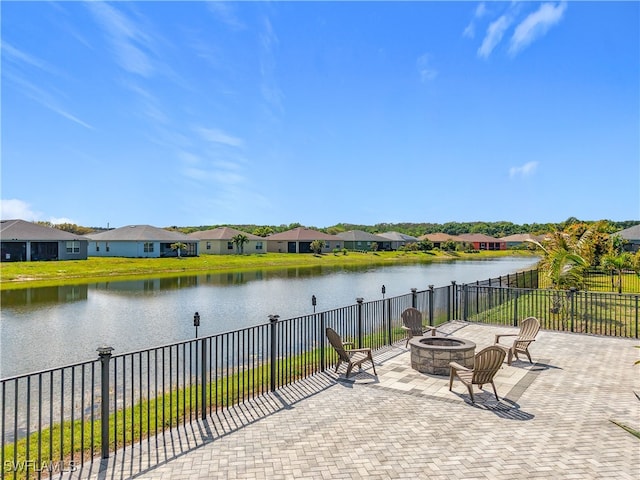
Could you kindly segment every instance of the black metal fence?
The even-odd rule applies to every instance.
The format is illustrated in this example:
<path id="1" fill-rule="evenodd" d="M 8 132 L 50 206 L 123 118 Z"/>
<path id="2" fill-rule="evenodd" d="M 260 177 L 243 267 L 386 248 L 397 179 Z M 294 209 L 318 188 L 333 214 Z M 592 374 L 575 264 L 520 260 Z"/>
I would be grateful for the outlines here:
<path id="1" fill-rule="evenodd" d="M 2 406 L 0 422 L 2 447 L 0 455 L 1 478 L 37 478 L 75 468 L 100 456 L 106 458 L 115 449 L 128 449 L 144 442 L 158 442 L 162 435 L 199 417 L 203 418 L 229 407 L 322 371 L 337 361 L 336 353 L 328 346 L 325 335 L 326 326 L 335 329 L 345 341 L 353 341 L 357 347 L 381 348 L 406 338 L 401 326 L 401 313 L 409 306 L 418 308 L 429 325 L 436 326 L 453 319 L 513 325 L 526 316 L 534 315 L 541 319 L 543 328 L 638 338 L 638 296 L 537 290 L 538 272 L 530 271 L 466 285 L 430 286 L 424 290 L 413 289 L 405 295 L 367 302 L 359 297 L 353 305 L 285 320 L 273 315 L 262 325 L 134 352 L 114 355 L 110 346 L 99 348 L 96 360 L 0 380 Z"/>

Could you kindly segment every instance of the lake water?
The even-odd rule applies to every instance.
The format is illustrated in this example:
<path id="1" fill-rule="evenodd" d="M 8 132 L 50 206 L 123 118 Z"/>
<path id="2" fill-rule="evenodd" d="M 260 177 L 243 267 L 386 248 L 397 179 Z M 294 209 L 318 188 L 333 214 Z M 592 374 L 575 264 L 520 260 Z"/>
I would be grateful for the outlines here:
<path id="1" fill-rule="evenodd" d="M 449 285 L 453 280 L 460 284 L 497 277 L 535 266 L 537 258 L 508 257 L 500 259 L 382 267 L 294 268 L 284 270 L 192 275 L 174 278 L 103 282 L 81 285 L 10 290 L 1 292 L 0 349 L 0 378 L 97 358 L 96 348 L 103 345 L 114 346 L 114 354 L 122 353 L 189 339 L 196 335 L 192 317 L 198 311 L 202 321 L 197 335 L 204 336 L 266 323 L 270 314 L 277 314 L 282 319 L 313 313 L 312 294 L 317 298 L 316 312 L 354 304 L 358 296 L 366 301 L 382 299 L 381 287 L 385 285 L 387 298 L 409 293 L 411 288 L 426 289 L 430 285 L 437 287 Z"/>

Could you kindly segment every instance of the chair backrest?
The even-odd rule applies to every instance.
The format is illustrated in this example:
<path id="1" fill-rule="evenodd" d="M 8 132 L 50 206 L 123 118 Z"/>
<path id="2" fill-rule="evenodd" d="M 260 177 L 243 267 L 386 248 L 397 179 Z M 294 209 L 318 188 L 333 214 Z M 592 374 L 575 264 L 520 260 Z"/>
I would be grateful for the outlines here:
<path id="1" fill-rule="evenodd" d="M 498 346 L 493 345 L 483 349 L 474 356 L 474 361 L 472 384 L 481 384 L 490 383 L 495 375 L 502 365 L 506 354 L 505 350 Z"/>
<path id="2" fill-rule="evenodd" d="M 422 319 L 422 315 L 420 311 L 412 307 L 408 307 L 410 308 L 405 309 L 401 315 L 404 326 L 410 329 L 413 335 L 419 336 L 423 334 Z"/>
<path id="3" fill-rule="evenodd" d="M 521 322 L 520 327 L 520 331 L 518 335 L 518 339 L 524 339 L 531 340 L 535 338 L 540 329 L 540 323 L 537 318 L 533 317 L 527 317 Z"/>
<path id="4" fill-rule="evenodd" d="M 336 351 L 341 360 L 348 362 L 351 360 L 348 354 L 347 354 L 340 337 L 332 328 L 328 327 L 326 329 L 326 334 L 329 341 L 332 346 Z"/>

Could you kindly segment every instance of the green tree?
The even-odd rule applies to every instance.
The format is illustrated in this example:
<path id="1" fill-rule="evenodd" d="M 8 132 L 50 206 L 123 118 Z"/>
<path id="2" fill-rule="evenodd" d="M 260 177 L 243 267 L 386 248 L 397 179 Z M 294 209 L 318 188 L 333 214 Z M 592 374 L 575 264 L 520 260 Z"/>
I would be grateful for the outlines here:
<path id="1" fill-rule="evenodd" d="M 582 284 L 583 278 L 581 268 L 589 266 L 589 262 L 580 254 L 588 249 L 589 239 L 591 235 L 589 230 L 585 232 L 575 241 L 570 235 L 556 230 L 544 244 L 533 240 L 526 240 L 537 246 L 543 253 L 543 258 L 540 263 L 540 268 L 545 275 L 550 279 L 552 288 L 560 290 L 560 289 L 579 288 Z"/>
<path id="2" fill-rule="evenodd" d="M 236 248 L 236 252 L 239 254 L 243 254 L 244 252 L 244 245 L 249 242 L 249 241 L 248 237 L 244 234 L 240 233 L 236 235 L 231 239 Z"/>
<path id="3" fill-rule="evenodd" d="M 314 254 L 320 254 L 322 251 L 326 244 L 324 240 L 320 240 L 316 239 L 311 242 L 310 247 Z"/>
<path id="4" fill-rule="evenodd" d="M 619 254 L 612 253 L 605 255 L 602 259 L 602 265 L 604 268 L 613 270 L 616 274 L 618 280 L 617 283 L 617 287 L 618 293 L 622 293 L 622 275 L 624 270 L 629 270 L 634 269 L 634 263 L 632 255 L 626 252 L 618 253 Z"/>
<path id="5" fill-rule="evenodd" d="M 274 233 L 274 231 L 272 227 L 266 226 L 260 226 L 262 227 L 258 227 L 253 230 L 253 234 L 262 237 L 266 237 L 269 235 Z"/>
<path id="6" fill-rule="evenodd" d="M 171 243 L 170 247 L 172 250 L 177 252 L 177 255 L 179 259 L 181 256 L 181 251 L 187 248 L 186 244 L 182 242 L 176 242 L 172 244 Z"/>

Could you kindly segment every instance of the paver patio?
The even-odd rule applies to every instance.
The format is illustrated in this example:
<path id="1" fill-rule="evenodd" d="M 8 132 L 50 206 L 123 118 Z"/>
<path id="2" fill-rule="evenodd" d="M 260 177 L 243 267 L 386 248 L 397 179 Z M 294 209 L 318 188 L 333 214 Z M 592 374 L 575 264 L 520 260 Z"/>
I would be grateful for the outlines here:
<path id="1" fill-rule="evenodd" d="M 344 373 L 335 376 L 333 369 L 200 421 L 116 453 L 110 459 L 88 465 L 63 477 L 67 479 L 124 479 L 176 480 L 200 478 L 305 479 L 367 478 L 492 479 L 534 478 L 543 479 L 640 479 L 640 440 L 613 422 L 618 422 L 640 431 L 640 402 L 633 393 L 640 390 L 640 365 L 633 366 L 640 350 L 633 347 L 639 343 L 633 340 L 541 331 L 531 349 L 534 365 L 523 359 L 502 367 L 494 380 L 501 400 L 497 402 L 489 385 L 483 392 L 475 388 L 476 405 L 471 405 L 465 385 L 455 380 L 452 392 L 448 388 L 448 378 L 419 373 L 410 367 L 409 352 L 402 342 L 375 353 L 377 377 L 368 368 L 344 380 Z M 442 326 L 441 331 L 476 342 L 477 350 L 492 343 L 495 334 L 517 331 L 511 328 L 471 324 L 455 321 Z"/>

